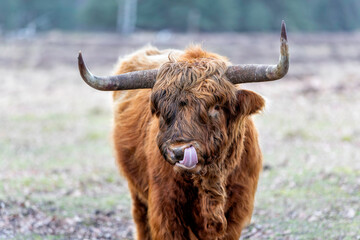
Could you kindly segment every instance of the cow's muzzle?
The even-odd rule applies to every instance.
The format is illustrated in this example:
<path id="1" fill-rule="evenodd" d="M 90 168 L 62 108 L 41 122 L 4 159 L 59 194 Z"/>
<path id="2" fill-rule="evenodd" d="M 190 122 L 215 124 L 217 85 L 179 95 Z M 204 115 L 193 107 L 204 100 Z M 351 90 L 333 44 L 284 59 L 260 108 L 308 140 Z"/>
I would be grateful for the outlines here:
<path id="1" fill-rule="evenodd" d="M 177 143 L 171 144 L 167 147 L 166 152 L 166 159 L 172 164 L 180 167 L 186 169 L 193 169 L 198 163 L 198 144 L 195 142 L 190 142 L 188 143 Z"/>

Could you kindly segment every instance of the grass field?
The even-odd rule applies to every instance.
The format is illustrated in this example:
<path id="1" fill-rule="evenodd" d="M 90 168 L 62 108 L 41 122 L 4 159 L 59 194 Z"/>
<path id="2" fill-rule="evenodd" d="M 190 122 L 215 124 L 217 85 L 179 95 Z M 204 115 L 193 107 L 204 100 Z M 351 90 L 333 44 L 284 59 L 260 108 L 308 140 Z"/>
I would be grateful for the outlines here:
<path id="1" fill-rule="evenodd" d="M 111 93 L 95 91 L 83 83 L 77 71 L 77 53 L 81 49 L 93 73 L 104 75 L 110 73 L 118 56 L 128 53 L 150 42 L 160 48 L 184 48 L 190 43 L 202 43 L 206 49 L 228 56 L 233 63 L 275 63 L 278 57 L 279 46 L 278 35 L 266 34 L 208 34 L 192 35 L 178 34 L 170 37 L 151 33 L 139 33 L 130 37 L 108 34 L 87 33 L 79 34 L 52 32 L 30 39 L 12 39 L 0 38 L 0 189 L 0 239 L 134 239 L 134 229 L 131 214 L 131 202 L 126 183 L 118 174 L 111 147 Z M 243 86 L 256 91 L 267 98 L 267 110 L 254 118 L 259 130 L 264 159 L 264 169 L 259 184 L 252 224 L 243 231 L 243 239 L 360 239 L 360 34 L 332 34 L 300 35 L 289 33 L 291 61 L 288 77 L 280 81 L 268 83 L 248 84 Z"/>

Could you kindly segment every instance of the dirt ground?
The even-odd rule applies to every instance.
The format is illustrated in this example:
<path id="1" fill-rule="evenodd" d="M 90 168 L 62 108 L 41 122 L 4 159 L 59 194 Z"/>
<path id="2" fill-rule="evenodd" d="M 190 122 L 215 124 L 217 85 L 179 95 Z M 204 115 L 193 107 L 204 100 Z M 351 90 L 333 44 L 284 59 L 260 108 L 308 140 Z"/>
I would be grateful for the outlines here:
<path id="1" fill-rule="evenodd" d="M 202 34 L 196 35 L 160 33 L 139 33 L 128 37 L 103 33 L 69 33 L 51 32 L 29 39 L 0 38 L 0 239 L 134 239 L 134 229 L 131 213 L 131 201 L 125 180 L 120 177 L 113 159 L 110 140 L 111 118 L 111 93 L 95 91 L 83 83 L 77 71 L 77 52 L 81 50 L 90 68 L 98 75 L 110 74 L 117 58 L 149 43 L 161 48 L 183 48 L 192 43 L 201 43 L 207 49 L 229 57 L 233 63 L 276 63 L 279 52 L 279 34 Z M 266 112 L 254 117 L 259 130 L 264 159 L 264 170 L 260 179 L 255 208 L 251 225 L 243 231 L 242 239 L 360 239 L 360 34 L 294 34 L 289 32 L 291 61 L 289 74 L 282 80 L 275 82 L 242 85 L 263 95 L 267 100 Z"/>

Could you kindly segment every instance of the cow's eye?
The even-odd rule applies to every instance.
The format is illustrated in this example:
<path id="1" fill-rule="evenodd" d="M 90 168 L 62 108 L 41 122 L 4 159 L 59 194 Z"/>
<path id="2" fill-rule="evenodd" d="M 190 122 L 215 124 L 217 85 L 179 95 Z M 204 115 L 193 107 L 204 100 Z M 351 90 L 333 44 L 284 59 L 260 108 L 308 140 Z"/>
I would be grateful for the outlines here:
<path id="1" fill-rule="evenodd" d="M 187 101 L 183 100 L 179 102 L 180 107 L 183 107 L 187 105 Z"/>
<path id="2" fill-rule="evenodd" d="M 215 106 L 209 109 L 209 116 L 213 118 L 217 118 L 219 114 L 219 112 L 221 108 L 219 105 L 215 105 Z"/>
<path id="3" fill-rule="evenodd" d="M 160 124 L 171 125 L 172 123 L 173 117 L 171 116 L 165 116 L 161 115 L 159 116 Z"/>

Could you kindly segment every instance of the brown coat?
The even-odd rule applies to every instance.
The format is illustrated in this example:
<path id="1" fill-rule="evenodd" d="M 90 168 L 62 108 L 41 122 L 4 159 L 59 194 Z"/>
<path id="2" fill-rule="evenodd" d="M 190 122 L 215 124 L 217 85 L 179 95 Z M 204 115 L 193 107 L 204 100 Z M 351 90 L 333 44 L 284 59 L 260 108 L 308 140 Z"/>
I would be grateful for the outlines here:
<path id="1" fill-rule="evenodd" d="M 117 74 L 138 70 L 159 69 L 157 80 L 152 90 L 145 89 L 114 92 L 114 122 L 113 139 L 117 162 L 120 170 L 127 179 L 133 202 L 133 215 L 137 228 L 137 239 L 239 239 L 243 227 L 250 221 L 254 202 L 254 197 L 262 164 L 262 157 L 258 142 L 257 132 L 250 116 L 263 108 L 264 100 L 254 92 L 238 89 L 226 79 L 224 73 L 229 63 L 226 58 L 205 51 L 195 46 L 184 51 L 170 50 L 161 51 L 151 47 L 140 50 L 120 61 L 116 70 Z M 185 169 L 176 165 L 169 153 L 173 146 L 188 144 L 196 148 L 198 163 L 194 169 Z"/>

